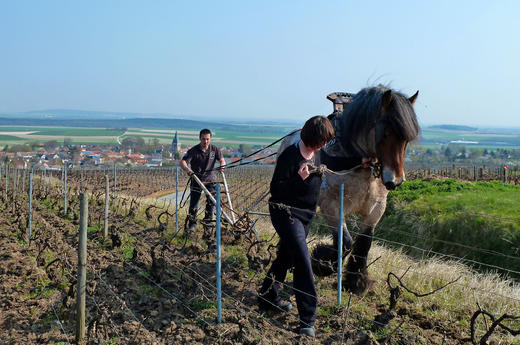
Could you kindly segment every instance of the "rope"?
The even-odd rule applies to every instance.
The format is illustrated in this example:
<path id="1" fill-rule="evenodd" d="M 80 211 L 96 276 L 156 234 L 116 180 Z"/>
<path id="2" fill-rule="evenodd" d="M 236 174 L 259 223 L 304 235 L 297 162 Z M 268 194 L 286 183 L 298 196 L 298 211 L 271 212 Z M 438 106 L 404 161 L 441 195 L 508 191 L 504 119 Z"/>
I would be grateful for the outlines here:
<path id="1" fill-rule="evenodd" d="M 290 133 L 280 138 L 268 145 L 234 162 L 221 167 L 211 169 L 202 171 L 197 174 L 203 174 L 209 172 L 216 171 L 224 169 L 229 169 L 234 168 L 240 166 L 247 165 L 273 156 L 277 154 L 277 152 L 272 153 L 268 155 L 248 162 L 243 163 L 239 163 L 246 159 L 255 155 L 273 146 L 279 142 L 295 133 L 301 129 L 296 129 Z"/>
<path id="2" fill-rule="evenodd" d="M 351 174 L 357 169 L 364 166 L 361 164 L 356 166 L 350 169 L 342 171 L 334 171 L 329 169 L 325 164 L 321 164 L 317 166 L 312 163 L 308 162 L 307 165 L 309 168 L 309 172 L 310 174 L 314 173 L 318 173 L 322 175 L 326 172 L 327 173 L 340 176 L 350 175 Z"/>
<path id="3" fill-rule="evenodd" d="M 227 169 L 232 168 L 238 166 L 250 164 L 250 163 L 270 157 L 278 153 L 276 152 L 274 153 L 264 157 L 248 162 L 236 165 L 231 165 L 242 161 L 259 153 L 273 146 L 284 139 L 290 136 L 299 131 L 300 131 L 300 129 L 296 129 L 290 133 L 278 139 L 272 143 L 250 154 L 245 157 L 243 157 L 239 160 L 234 162 L 229 165 L 227 165 L 223 168 Z M 213 171 L 221 168 L 215 168 L 217 169 L 212 169 Z"/>

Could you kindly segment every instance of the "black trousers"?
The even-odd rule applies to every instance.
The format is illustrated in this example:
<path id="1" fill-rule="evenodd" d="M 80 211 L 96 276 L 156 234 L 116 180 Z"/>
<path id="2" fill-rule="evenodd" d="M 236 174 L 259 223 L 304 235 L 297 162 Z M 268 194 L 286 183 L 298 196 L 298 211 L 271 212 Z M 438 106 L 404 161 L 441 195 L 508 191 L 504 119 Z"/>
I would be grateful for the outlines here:
<path id="1" fill-rule="evenodd" d="M 276 303 L 280 300 L 279 292 L 282 284 L 285 280 L 288 269 L 294 266 L 293 277 L 294 292 L 296 299 L 297 307 L 300 319 L 301 327 L 308 327 L 314 324 L 316 319 L 317 297 L 309 252 L 306 240 L 309 230 L 309 223 L 304 224 L 300 219 L 290 216 L 287 211 L 276 209 L 270 206 L 271 221 L 280 238 L 278 245 L 277 257 L 273 262 L 269 270 L 260 290 L 260 295 L 264 298 Z"/>
<path id="2" fill-rule="evenodd" d="M 197 214 L 198 206 L 202 192 L 203 192 L 201 188 L 198 184 L 192 184 L 190 188 L 190 198 L 189 211 L 189 215 L 193 217 L 193 222 L 195 222 L 196 214 Z M 206 198 L 205 219 L 211 219 L 213 215 L 215 207 L 209 198 Z M 208 190 L 214 197 L 216 190 L 215 183 L 209 183 L 205 185 Z"/>

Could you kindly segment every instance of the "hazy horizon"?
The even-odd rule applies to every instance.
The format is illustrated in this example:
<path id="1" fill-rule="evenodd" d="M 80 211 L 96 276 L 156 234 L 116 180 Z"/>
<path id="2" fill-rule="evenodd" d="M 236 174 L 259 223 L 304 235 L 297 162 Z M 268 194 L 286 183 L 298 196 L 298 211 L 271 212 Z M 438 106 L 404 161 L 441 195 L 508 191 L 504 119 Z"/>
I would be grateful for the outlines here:
<path id="1" fill-rule="evenodd" d="M 13 117 L 23 114 L 40 113 L 60 111 L 71 112 L 84 112 L 83 116 L 87 116 L 93 119 L 106 119 L 107 117 L 101 114 L 112 114 L 115 116 L 110 119 L 121 119 L 140 118 L 145 119 L 149 118 L 162 119 L 171 119 L 188 120 L 220 123 L 224 121 L 232 121 L 233 124 L 261 124 L 284 125 L 292 125 L 297 126 L 303 124 L 307 117 L 301 119 L 283 119 L 275 118 L 271 119 L 253 118 L 247 119 L 247 123 L 244 118 L 224 117 L 219 118 L 195 115 L 185 116 L 174 114 L 146 113 L 137 113 L 113 111 L 72 109 L 44 109 L 42 110 L 33 110 L 24 112 L 12 113 L 0 113 L 0 118 L 3 116 Z M 419 123 L 421 127 L 427 127 L 448 125 L 472 127 L 482 129 L 519 130 L 520 126 L 510 126 L 504 127 L 489 125 L 472 125 L 464 123 L 428 123 L 424 122 L 419 119 Z M 42 115 L 34 115 L 41 119 L 53 119 L 60 118 L 73 120 L 82 118 L 81 116 L 77 117 L 66 115 L 49 116 L 45 117 Z M 91 117 L 93 113 L 98 113 L 100 117 Z M 309 116 L 320 115 L 329 115 L 327 114 L 314 114 Z"/>

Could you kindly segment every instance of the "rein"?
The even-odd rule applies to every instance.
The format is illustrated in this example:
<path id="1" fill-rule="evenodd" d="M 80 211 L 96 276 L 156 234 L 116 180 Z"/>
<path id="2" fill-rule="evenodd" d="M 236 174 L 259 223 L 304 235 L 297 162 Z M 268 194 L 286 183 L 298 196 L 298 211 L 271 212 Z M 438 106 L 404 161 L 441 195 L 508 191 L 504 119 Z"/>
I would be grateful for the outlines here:
<path id="1" fill-rule="evenodd" d="M 342 176 L 353 174 L 355 170 L 363 167 L 363 164 L 358 165 L 350 169 L 342 171 L 334 171 L 329 169 L 326 165 L 322 164 L 318 166 L 311 163 L 306 163 L 309 168 L 309 173 L 318 173 L 322 174 L 326 172 L 333 175 Z M 382 169 L 382 164 L 378 162 L 370 162 L 369 165 L 371 174 L 376 178 L 380 178 Z"/>
<path id="2" fill-rule="evenodd" d="M 236 161 L 226 165 L 224 167 L 220 167 L 200 172 L 201 175 L 207 172 L 215 171 L 219 171 L 222 169 L 229 169 L 234 168 L 240 166 L 246 165 L 265 159 L 273 156 L 277 154 L 277 152 L 272 153 L 263 157 L 258 158 L 254 160 L 247 162 L 239 163 L 244 160 L 257 154 L 275 145 L 284 139 L 292 135 L 301 129 L 297 129 L 280 138 L 268 145 L 244 157 L 243 157 Z"/>

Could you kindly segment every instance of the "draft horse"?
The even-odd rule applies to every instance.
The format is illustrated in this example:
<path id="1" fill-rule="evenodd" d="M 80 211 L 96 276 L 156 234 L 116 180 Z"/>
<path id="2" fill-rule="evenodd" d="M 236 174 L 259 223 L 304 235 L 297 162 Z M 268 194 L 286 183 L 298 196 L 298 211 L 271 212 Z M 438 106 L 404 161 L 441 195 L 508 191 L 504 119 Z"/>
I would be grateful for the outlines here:
<path id="1" fill-rule="evenodd" d="M 339 222 L 339 186 L 344 183 L 344 217 L 354 214 L 360 215 L 360 230 L 353 242 L 343 218 L 343 256 L 350 254 L 343 276 L 343 286 L 347 291 L 357 294 L 363 294 L 372 284 L 367 271 L 367 258 L 372 242 L 374 230 L 385 210 L 388 191 L 396 188 L 405 180 L 404 165 L 404 155 L 408 143 L 419 136 L 419 126 L 413 106 L 419 92 L 408 98 L 401 93 L 383 86 L 364 88 L 352 98 L 341 113 L 337 113 L 332 122 L 337 135 L 320 153 L 322 163 L 334 167 L 335 173 L 326 172 L 320 193 L 319 208 L 331 229 L 337 229 Z M 333 245 L 320 245 L 313 250 L 312 254 L 314 273 L 320 275 L 332 274 L 337 268 L 337 258 L 338 230 L 333 233 Z M 360 168 L 351 170 L 340 165 L 353 157 L 367 157 L 376 162 L 372 169 Z M 299 131 L 284 140 L 281 146 L 279 152 L 299 140 Z"/>

